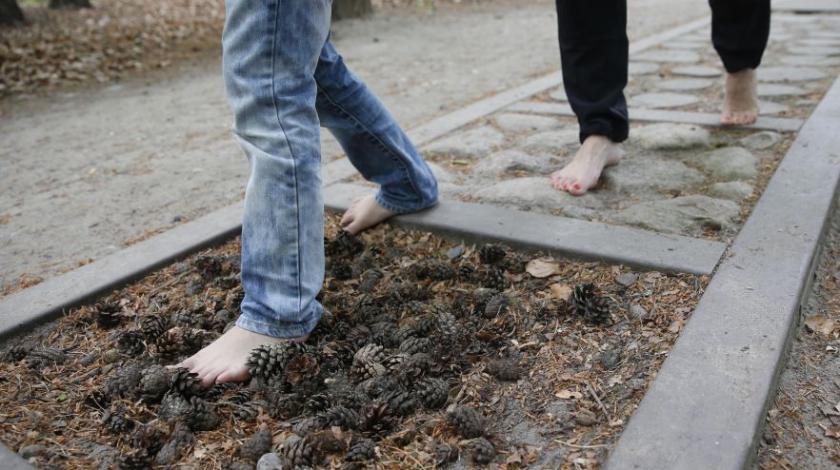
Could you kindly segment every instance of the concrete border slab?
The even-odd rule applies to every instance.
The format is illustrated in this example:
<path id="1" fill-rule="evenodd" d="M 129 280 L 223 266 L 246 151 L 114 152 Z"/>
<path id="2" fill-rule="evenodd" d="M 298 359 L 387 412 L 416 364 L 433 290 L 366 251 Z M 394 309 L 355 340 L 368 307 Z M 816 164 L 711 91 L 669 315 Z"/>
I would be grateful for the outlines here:
<path id="1" fill-rule="evenodd" d="M 0 339 L 4 338 L 54 318 L 67 309 L 86 303 L 107 292 L 134 280 L 181 257 L 230 238 L 241 231 L 242 203 L 232 205 L 143 241 L 77 269 L 47 280 L 30 288 L 9 295 L 0 300 Z"/>
<path id="2" fill-rule="evenodd" d="M 466 241 L 496 241 L 527 250 L 551 252 L 565 257 L 623 264 L 641 268 L 701 274 L 711 274 L 727 246 L 723 243 L 674 235 L 667 235 L 638 229 L 508 209 L 490 205 L 449 201 L 443 201 L 437 206 L 424 212 L 395 217 L 391 223 L 400 226 L 429 231 Z M 358 197 L 371 192 L 371 188 L 350 184 L 337 184 L 325 189 L 324 199 L 326 207 L 335 211 L 343 211 Z"/>
<path id="3" fill-rule="evenodd" d="M 838 79 L 803 127 L 709 285 L 698 306 L 621 437 L 606 466 L 610 470 L 639 469 L 742 469 L 751 464 L 769 404 L 775 394 L 778 375 L 784 363 L 790 337 L 798 320 L 801 298 L 811 279 L 821 240 L 832 210 L 840 176 L 840 79 Z"/>
<path id="4" fill-rule="evenodd" d="M 35 468 L 16 453 L 2 444 L 0 444 L 0 469 L 7 470 L 32 470 Z"/>
<path id="5" fill-rule="evenodd" d="M 786 1 L 781 1 L 773 3 L 773 10 L 778 11 L 812 13 L 840 13 L 840 0 L 790 0 Z"/>
<path id="6" fill-rule="evenodd" d="M 631 112 L 631 121 L 685 123 L 713 127 L 721 127 L 718 114 L 693 112 L 645 109 L 633 108 Z M 575 117 L 570 105 L 555 103 L 530 102 L 520 102 L 509 106 L 506 110 L 518 112 Z M 786 132 L 797 132 L 802 126 L 805 120 L 792 118 L 779 118 L 760 116 L 754 124 L 742 127 L 745 128 Z"/>

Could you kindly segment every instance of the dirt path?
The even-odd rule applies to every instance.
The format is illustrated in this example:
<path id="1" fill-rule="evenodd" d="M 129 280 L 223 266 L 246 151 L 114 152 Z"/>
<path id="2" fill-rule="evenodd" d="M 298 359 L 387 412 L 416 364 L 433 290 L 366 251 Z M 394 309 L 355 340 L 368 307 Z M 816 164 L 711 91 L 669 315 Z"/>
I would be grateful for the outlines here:
<path id="1" fill-rule="evenodd" d="M 91 90 L 36 98 L 7 100 L 0 115 L 0 255 L 0 291 L 15 286 L 23 275 L 46 278 L 113 252 L 138 239 L 241 199 L 248 166 L 229 133 L 231 118 L 223 96 L 217 56 L 175 66 L 164 73 Z M 552 1 L 518 2 L 510 0 L 439 8 L 433 12 L 389 11 L 368 20 L 343 22 L 335 25 L 334 39 L 349 64 L 379 94 L 402 123 L 410 127 L 485 96 L 509 88 L 556 69 L 559 63 Z M 633 40 L 690 20 L 708 12 L 703 1 L 645 0 L 631 3 L 629 34 Z M 336 145 L 327 141 L 325 155 L 337 155 Z"/>

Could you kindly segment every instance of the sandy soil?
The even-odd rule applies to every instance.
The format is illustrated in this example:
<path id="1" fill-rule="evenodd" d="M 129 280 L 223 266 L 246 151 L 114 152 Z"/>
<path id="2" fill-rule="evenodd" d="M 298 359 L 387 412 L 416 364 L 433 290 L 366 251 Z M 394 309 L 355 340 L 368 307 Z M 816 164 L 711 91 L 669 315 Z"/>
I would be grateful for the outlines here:
<path id="1" fill-rule="evenodd" d="M 223 97 L 217 53 L 171 67 L 166 71 L 93 89 L 59 93 L 44 97 L 16 97 L 0 104 L 0 290 L 13 288 L 23 275 L 46 278 L 115 251 L 136 240 L 241 199 L 248 166 L 229 134 L 231 119 Z M 430 11 L 390 10 L 365 20 L 336 23 L 333 38 L 351 66 L 376 91 L 407 128 L 471 102 L 557 69 L 559 63 L 552 1 L 518 2 L 508 0 L 444 7 Z M 686 0 L 644 0 L 631 3 L 629 34 L 633 40 L 693 19 L 708 12 L 705 3 Z M 336 145 L 327 141 L 324 154 L 336 156 Z"/>

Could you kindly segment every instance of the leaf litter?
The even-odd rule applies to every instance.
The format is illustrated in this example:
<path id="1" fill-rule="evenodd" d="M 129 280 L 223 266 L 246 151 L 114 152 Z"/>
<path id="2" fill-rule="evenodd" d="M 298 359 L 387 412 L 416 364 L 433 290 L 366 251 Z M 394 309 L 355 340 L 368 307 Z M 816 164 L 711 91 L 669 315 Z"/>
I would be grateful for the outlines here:
<path id="1" fill-rule="evenodd" d="M 42 468 L 142 468 L 190 465 L 196 468 L 253 468 L 258 454 L 271 450 L 284 465 L 324 468 L 431 468 L 461 461 L 480 466 L 492 463 L 499 468 L 597 468 L 603 462 L 677 337 L 673 324 L 684 322 L 702 294 L 707 277 L 653 272 L 637 273 L 638 281 L 626 287 L 616 281 L 628 268 L 531 256 L 497 245 L 462 246 L 427 233 L 379 227 L 357 238 L 339 235 L 335 217 L 327 220 L 327 275 L 320 299 L 328 312 L 306 344 L 255 351 L 249 363 L 254 377 L 249 383 L 200 389 L 186 370 L 171 371 L 161 366 L 176 363 L 216 338 L 234 320 L 242 294 L 239 276 L 238 239 L 164 268 L 7 345 L 0 368 L 0 439 Z M 535 258 L 551 266 L 551 275 L 542 268 L 533 277 L 526 268 Z"/>

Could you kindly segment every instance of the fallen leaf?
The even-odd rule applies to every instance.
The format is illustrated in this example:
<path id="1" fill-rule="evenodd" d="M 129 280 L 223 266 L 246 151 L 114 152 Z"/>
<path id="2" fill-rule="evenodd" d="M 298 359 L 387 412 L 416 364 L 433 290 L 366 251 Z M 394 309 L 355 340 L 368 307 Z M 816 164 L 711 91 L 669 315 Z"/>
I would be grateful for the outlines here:
<path id="1" fill-rule="evenodd" d="M 537 278 L 547 278 L 559 272 L 559 264 L 558 264 L 548 259 L 539 258 L 529 261 L 526 267 L 526 271 L 534 277 Z"/>
<path id="2" fill-rule="evenodd" d="M 565 284 L 554 283 L 550 287 L 551 296 L 556 299 L 563 300 L 568 300 L 571 296 L 572 292 L 572 288 Z"/>
<path id="3" fill-rule="evenodd" d="M 562 399 L 579 399 L 584 396 L 579 392 L 574 391 L 570 390 L 563 390 L 554 394 L 556 397 Z"/>
<path id="4" fill-rule="evenodd" d="M 809 317 L 805 321 L 805 325 L 810 331 L 818 333 L 825 336 L 829 336 L 835 328 L 836 324 L 834 320 L 824 315 L 814 315 Z"/>

